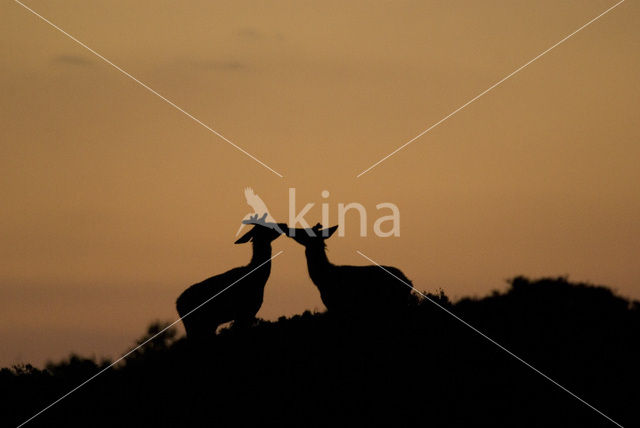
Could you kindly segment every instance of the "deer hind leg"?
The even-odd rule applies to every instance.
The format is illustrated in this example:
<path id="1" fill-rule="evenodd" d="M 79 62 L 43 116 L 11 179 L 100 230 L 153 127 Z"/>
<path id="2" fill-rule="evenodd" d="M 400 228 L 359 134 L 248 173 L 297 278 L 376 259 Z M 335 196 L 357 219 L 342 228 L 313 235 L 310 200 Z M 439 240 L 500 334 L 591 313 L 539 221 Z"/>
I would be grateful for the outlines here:
<path id="1" fill-rule="evenodd" d="M 182 320 L 184 325 L 187 337 L 191 341 L 199 341 L 208 337 L 212 336 L 215 331 L 214 329 L 212 333 L 212 329 L 196 317 L 187 317 Z"/>

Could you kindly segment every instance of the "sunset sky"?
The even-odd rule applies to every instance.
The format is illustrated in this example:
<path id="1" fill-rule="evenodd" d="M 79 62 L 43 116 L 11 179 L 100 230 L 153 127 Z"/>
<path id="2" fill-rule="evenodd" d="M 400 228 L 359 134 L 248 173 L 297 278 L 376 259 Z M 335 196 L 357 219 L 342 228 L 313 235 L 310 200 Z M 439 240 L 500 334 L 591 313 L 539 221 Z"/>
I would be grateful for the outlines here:
<path id="1" fill-rule="evenodd" d="M 306 218 L 311 224 L 321 220 L 320 203 L 328 203 L 332 225 L 337 221 L 337 203 L 359 202 L 367 208 L 369 237 L 359 237 L 357 216 L 347 218 L 346 236 L 327 240 L 330 260 L 339 264 L 368 264 L 356 250 L 382 263 L 399 267 L 420 291 L 443 289 L 451 298 L 488 293 L 515 275 L 540 276 L 568 275 L 573 280 L 607 284 L 625 296 L 640 298 L 640 4 L 628 0 L 368 173 L 356 178 L 362 171 L 616 3 L 612 1 L 436 1 L 192 2 L 27 0 L 25 4 L 256 157 L 285 177 L 274 174 L 11 0 L 1 3 L 0 56 L 0 259 L 0 367 L 25 361 L 39 365 L 71 353 L 114 357 L 127 350 L 152 320 L 176 320 L 175 299 L 186 286 L 249 261 L 251 247 L 233 244 L 241 218 L 251 211 L 244 199 L 243 187 L 252 186 L 279 221 L 288 221 L 288 188 L 295 188 L 299 206 L 316 203 Z M 269 319 L 324 307 L 307 274 L 303 247 L 282 237 L 273 246 L 285 252 L 274 261 L 260 316 Z M 371 235 L 381 201 L 397 204 L 401 214 L 400 237 L 378 238 Z"/>

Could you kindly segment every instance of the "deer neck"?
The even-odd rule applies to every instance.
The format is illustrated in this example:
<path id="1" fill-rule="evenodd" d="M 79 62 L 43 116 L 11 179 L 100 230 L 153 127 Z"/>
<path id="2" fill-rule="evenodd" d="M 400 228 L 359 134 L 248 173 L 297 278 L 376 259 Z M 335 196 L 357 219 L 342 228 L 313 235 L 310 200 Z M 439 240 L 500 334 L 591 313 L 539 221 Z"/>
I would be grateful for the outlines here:
<path id="1" fill-rule="evenodd" d="M 252 245 L 253 253 L 249 266 L 254 268 L 263 264 L 271 259 L 272 255 L 272 249 L 270 243 L 264 243 L 252 241 Z"/>
<path id="2" fill-rule="evenodd" d="M 330 270 L 333 266 L 329 261 L 326 254 L 326 248 L 322 246 L 323 247 L 307 247 L 305 250 L 309 274 L 313 282 L 317 284 L 325 281 Z"/>

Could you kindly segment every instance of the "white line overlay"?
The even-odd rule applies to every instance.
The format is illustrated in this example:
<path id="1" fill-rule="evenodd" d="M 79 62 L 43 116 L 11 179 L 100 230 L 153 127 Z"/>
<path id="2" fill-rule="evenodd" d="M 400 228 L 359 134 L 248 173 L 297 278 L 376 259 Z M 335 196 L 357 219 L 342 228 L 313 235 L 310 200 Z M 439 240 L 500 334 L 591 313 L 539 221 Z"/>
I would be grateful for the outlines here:
<path id="1" fill-rule="evenodd" d="M 273 169 L 253 155 L 248 152 L 191 114 L 162 95 L 124 70 L 97 52 L 44 17 L 18 0 L 13 0 L 18 4 L 60 32 L 101 59 L 143 87 L 200 125 L 226 142 L 270 171 L 281 178 L 284 176 Z"/>
<path id="2" fill-rule="evenodd" d="M 561 44 L 594 22 L 624 2 L 626 0 L 622 0 L 617 3 L 594 18 L 541 53 L 503 78 L 450 113 L 431 126 L 414 137 L 369 167 L 358 174 L 356 178 L 360 177 L 415 141 L 445 121 L 495 88 L 528 66 Z"/>
<path id="3" fill-rule="evenodd" d="M 572 392 L 530 364 L 500 344 L 450 311 L 446 308 L 394 274 L 358 250 L 356 250 L 357 253 L 389 274 L 413 290 L 445 312 L 481 336 L 501 349 L 505 352 L 525 365 L 549 381 L 581 402 L 620 428 L 624 428 L 624 427 L 602 412 Z"/>
<path id="4" fill-rule="evenodd" d="M 206 304 L 230 288 L 237 283 L 277 257 L 285 251 L 279 251 L 279 252 L 243 276 L 226 287 L 222 290 L 199 305 L 180 318 L 179 318 L 157 333 L 120 357 L 108 366 L 95 374 L 53 402 L 16 427 L 19 428 L 25 425 L 38 416 L 61 401 L 105 372 L 137 350 L 145 345 L 157 337 Z"/>

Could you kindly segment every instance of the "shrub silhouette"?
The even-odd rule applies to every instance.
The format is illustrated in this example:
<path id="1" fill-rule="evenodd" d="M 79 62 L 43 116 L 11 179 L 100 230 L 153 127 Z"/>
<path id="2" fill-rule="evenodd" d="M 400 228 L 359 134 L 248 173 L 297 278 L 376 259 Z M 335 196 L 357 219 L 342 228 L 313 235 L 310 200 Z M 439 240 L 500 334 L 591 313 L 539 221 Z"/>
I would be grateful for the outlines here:
<path id="1" fill-rule="evenodd" d="M 425 299 L 411 306 L 403 318 L 392 324 L 353 322 L 325 313 L 305 313 L 273 322 L 259 320 L 252 328 L 224 328 L 213 343 L 193 346 L 171 330 L 34 420 L 32 426 L 270 426 L 392 425 L 449 426 L 579 426 L 613 426 L 601 416 L 497 348 Z M 626 427 L 638 422 L 636 406 L 640 399 L 638 362 L 640 358 L 640 305 L 618 296 L 606 287 L 570 283 L 566 278 L 549 278 L 532 281 L 521 277 L 511 280 L 508 290 L 480 298 L 466 298 L 454 303 L 441 292 L 428 295 Z M 99 370 L 106 363 L 73 357 L 60 363 L 48 365 L 44 371 L 27 365 L 0 370 L 2 390 L 2 426 L 15 426 Z M 151 326 L 145 338 L 165 327 L 157 322 Z"/>

